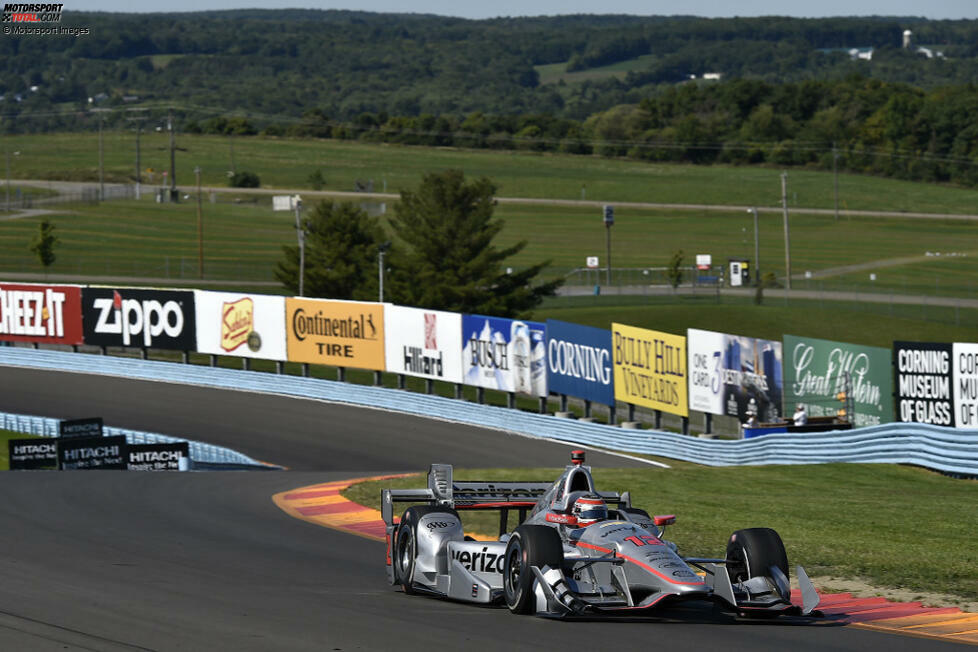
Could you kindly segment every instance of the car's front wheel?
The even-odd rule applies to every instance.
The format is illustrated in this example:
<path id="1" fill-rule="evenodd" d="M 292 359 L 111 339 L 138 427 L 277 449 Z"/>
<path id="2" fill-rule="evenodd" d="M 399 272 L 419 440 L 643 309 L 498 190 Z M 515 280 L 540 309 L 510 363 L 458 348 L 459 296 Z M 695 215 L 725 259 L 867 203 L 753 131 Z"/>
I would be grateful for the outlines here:
<path id="1" fill-rule="evenodd" d="M 436 513 L 450 514 L 458 519 L 458 515 L 454 509 L 438 506 L 422 506 L 409 507 L 404 513 L 401 519 L 397 530 L 393 547 L 394 551 L 392 560 L 395 584 L 400 584 L 404 592 L 408 594 L 415 593 L 413 586 L 414 567 L 417 555 L 418 525 L 421 518 L 429 514 Z"/>
<path id="2" fill-rule="evenodd" d="M 726 556 L 728 573 L 732 582 L 742 582 L 758 576 L 771 576 L 770 568 L 773 566 L 781 570 L 787 580 L 789 574 L 786 553 L 781 538 L 775 530 L 768 528 L 752 528 L 735 531 L 727 542 Z"/>
<path id="3" fill-rule="evenodd" d="M 505 555 L 503 571 L 503 585 L 506 603 L 509 609 L 515 614 L 531 614 L 535 608 L 535 597 L 533 589 L 534 577 L 531 566 L 561 568 L 563 561 L 563 547 L 558 534 L 552 527 L 536 525 L 521 525 L 513 533 L 508 542 Z"/>

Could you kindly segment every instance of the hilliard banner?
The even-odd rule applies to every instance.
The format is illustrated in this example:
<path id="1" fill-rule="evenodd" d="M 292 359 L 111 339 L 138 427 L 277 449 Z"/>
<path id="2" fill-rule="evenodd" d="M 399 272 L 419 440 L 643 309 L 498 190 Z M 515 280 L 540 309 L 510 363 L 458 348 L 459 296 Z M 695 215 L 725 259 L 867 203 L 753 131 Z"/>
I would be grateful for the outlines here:
<path id="1" fill-rule="evenodd" d="M 190 291 L 179 291 L 125 288 L 111 289 L 87 287 L 82 289 L 82 310 L 85 344 L 101 346 L 115 346 L 196 351 L 194 292 Z"/>
<path id="2" fill-rule="evenodd" d="M 617 400 L 683 416 L 688 416 L 686 358 L 686 337 L 613 323 L 611 327 L 614 368 L 614 393 Z"/>
<path id="3" fill-rule="evenodd" d="M 285 298 L 281 296 L 216 292 L 195 290 L 195 299 L 197 351 L 203 353 L 286 361 L 286 333 Z"/>
<path id="4" fill-rule="evenodd" d="M 384 371 L 385 365 L 384 304 L 377 303 L 293 298 L 286 298 L 286 320 L 288 361 L 357 368 Z"/>
<path id="5" fill-rule="evenodd" d="M 58 465 L 57 439 L 32 438 L 30 439 L 12 439 L 8 441 L 9 467 L 12 470 L 56 469 Z"/>
<path id="6" fill-rule="evenodd" d="M 0 283 L 0 341 L 16 341 L 76 345 L 82 343 L 82 325 L 81 288 L 76 286 L 54 286 Z"/>
<path id="7" fill-rule="evenodd" d="M 127 441 L 124 435 L 107 437 L 58 439 L 58 468 L 62 470 L 77 470 L 86 469 L 109 470 L 126 470 L 128 463 Z"/>
<path id="8" fill-rule="evenodd" d="M 849 388 L 854 407 L 853 426 L 858 427 L 893 422 L 893 392 L 891 366 L 892 352 L 888 349 L 810 338 L 784 335 L 784 413 L 790 413 L 796 404 L 804 404 L 809 416 L 835 416 L 844 405 L 837 396 Z"/>
<path id="9" fill-rule="evenodd" d="M 384 309 L 386 357 L 387 371 L 397 373 L 458 383 L 462 382 L 461 344 L 462 318 L 461 314 L 390 305 Z"/>
<path id="10" fill-rule="evenodd" d="M 610 405 L 614 403 L 614 378 L 610 331 L 557 320 L 546 320 L 547 345 L 546 349 L 548 391 Z"/>
<path id="11" fill-rule="evenodd" d="M 546 326 L 541 323 L 475 315 L 462 315 L 462 363 L 465 384 L 511 392 L 515 392 L 538 396 L 547 396 L 546 359 Z"/>
<path id="12" fill-rule="evenodd" d="M 953 426 L 955 422 L 954 396 L 953 383 L 954 379 L 953 346 L 949 343 L 932 343 L 896 341 L 893 345 L 898 420 L 904 422 L 916 422 L 947 426 Z"/>

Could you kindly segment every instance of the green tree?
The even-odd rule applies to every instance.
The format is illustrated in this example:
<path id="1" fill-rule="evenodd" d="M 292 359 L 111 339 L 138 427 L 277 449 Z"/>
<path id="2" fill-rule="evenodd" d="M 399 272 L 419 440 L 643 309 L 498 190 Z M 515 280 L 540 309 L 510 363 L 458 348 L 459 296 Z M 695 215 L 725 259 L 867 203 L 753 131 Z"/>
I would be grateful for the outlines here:
<path id="1" fill-rule="evenodd" d="M 562 280 L 533 283 L 549 260 L 511 273 L 503 267 L 503 262 L 523 249 L 526 240 L 501 250 L 492 243 L 505 224 L 493 217 L 495 185 L 485 176 L 467 183 L 461 170 L 449 170 L 444 172 L 425 175 L 415 191 L 403 191 L 391 225 L 395 234 L 406 244 L 406 249 L 391 258 L 397 279 L 395 291 L 398 302 L 426 308 L 509 317 L 524 317 L 546 297 L 554 295 Z"/>
<path id="2" fill-rule="evenodd" d="M 682 281 L 683 272 L 682 265 L 684 258 L 684 251 L 680 249 L 673 253 L 667 269 L 667 278 L 674 289 L 678 288 Z"/>
<path id="3" fill-rule="evenodd" d="M 46 274 L 48 268 L 55 262 L 56 258 L 54 251 L 55 245 L 59 242 L 59 238 L 54 234 L 55 226 L 46 218 L 39 223 L 38 233 L 33 240 L 30 246 L 30 250 L 35 253 L 44 268 Z"/>
<path id="4" fill-rule="evenodd" d="M 337 203 L 324 201 L 317 204 L 302 221 L 306 233 L 304 287 L 304 296 L 339 299 L 377 300 L 377 258 L 379 244 L 385 240 L 383 232 L 375 218 L 371 218 L 354 203 Z M 298 294 L 300 258 L 298 246 L 283 246 L 285 259 L 279 262 L 275 271 L 276 278 L 291 292 Z"/>

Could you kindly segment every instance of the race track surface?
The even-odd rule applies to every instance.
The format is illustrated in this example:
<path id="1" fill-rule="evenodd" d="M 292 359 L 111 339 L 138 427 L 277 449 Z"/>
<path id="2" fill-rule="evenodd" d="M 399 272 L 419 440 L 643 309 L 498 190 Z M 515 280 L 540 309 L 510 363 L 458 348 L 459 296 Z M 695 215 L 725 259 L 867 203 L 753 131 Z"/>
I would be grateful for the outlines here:
<path id="1" fill-rule="evenodd" d="M 60 417 L 102 415 L 109 424 L 168 433 L 230 446 L 261 459 L 299 469 L 283 472 L 143 473 L 115 472 L 10 472 L 0 474 L 3 500 L 0 504 L 0 650 L 455 650 L 522 650 L 585 646 L 596 651 L 647 648 L 682 650 L 928 650 L 961 649 L 959 644 L 833 626 L 762 622 L 738 623 L 707 608 L 669 614 L 656 621 L 564 623 L 510 615 L 506 609 L 477 607 L 403 594 L 385 584 L 383 545 L 290 518 L 270 498 L 280 491 L 359 475 L 424 470 L 429 462 L 441 461 L 463 466 L 563 466 L 569 447 L 462 426 L 328 404 L 171 385 L 0 367 L 0 410 Z M 630 460 L 590 454 L 593 465 L 635 465 Z"/>

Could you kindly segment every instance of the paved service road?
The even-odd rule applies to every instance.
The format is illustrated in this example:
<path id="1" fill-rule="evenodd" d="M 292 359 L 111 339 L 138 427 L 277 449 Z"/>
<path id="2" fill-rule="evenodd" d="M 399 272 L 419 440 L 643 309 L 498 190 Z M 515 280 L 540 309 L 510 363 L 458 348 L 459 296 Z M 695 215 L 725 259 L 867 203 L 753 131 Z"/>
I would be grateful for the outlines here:
<path id="1" fill-rule="evenodd" d="M 103 415 L 109 424 L 164 431 L 242 448 L 246 453 L 303 470 L 282 472 L 146 473 L 114 472 L 9 472 L 0 474 L 3 500 L 0 504 L 0 650 L 455 650 L 535 650 L 582 644 L 592 649 L 759 650 L 960 650 L 948 643 L 821 624 L 813 626 L 764 622 L 737 624 L 706 609 L 649 622 L 564 623 L 510 615 L 506 609 L 477 607 L 406 595 L 386 585 L 382 563 L 383 545 L 290 518 L 270 501 L 273 493 L 359 474 L 422 469 L 432 460 L 469 466 L 564 465 L 568 447 L 438 422 L 326 404 L 171 385 L 0 367 L 0 410 L 56 416 Z M 637 464 L 624 459 L 592 454 L 592 464 Z M 435 446 L 440 438 L 452 439 L 443 449 Z"/>

